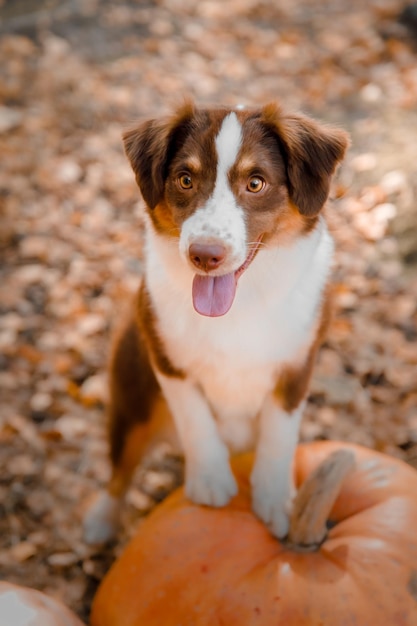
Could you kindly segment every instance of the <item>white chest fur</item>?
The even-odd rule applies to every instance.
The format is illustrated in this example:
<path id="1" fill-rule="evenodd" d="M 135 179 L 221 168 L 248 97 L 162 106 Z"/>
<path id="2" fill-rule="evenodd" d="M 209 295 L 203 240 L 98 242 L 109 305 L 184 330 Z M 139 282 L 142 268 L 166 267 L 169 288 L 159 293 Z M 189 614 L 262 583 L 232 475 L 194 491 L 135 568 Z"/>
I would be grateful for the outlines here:
<path id="1" fill-rule="evenodd" d="M 323 219 L 313 232 L 294 243 L 292 247 L 263 249 L 240 279 L 235 300 L 230 311 L 223 317 L 209 318 L 199 315 L 193 308 L 191 296 L 193 273 L 180 256 L 178 250 L 178 242 L 158 235 L 149 224 L 147 231 L 146 282 L 156 311 L 158 328 L 167 354 L 175 366 L 182 369 L 204 393 L 217 419 L 224 439 L 234 448 L 244 448 L 250 445 L 253 433 L 253 419 L 258 413 L 266 395 L 274 386 L 280 367 L 286 364 L 296 364 L 298 359 L 303 358 L 311 343 L 317 322 L 317 311 L 323 288 L 327 279 L 333 248 L 332 240 Z"/>

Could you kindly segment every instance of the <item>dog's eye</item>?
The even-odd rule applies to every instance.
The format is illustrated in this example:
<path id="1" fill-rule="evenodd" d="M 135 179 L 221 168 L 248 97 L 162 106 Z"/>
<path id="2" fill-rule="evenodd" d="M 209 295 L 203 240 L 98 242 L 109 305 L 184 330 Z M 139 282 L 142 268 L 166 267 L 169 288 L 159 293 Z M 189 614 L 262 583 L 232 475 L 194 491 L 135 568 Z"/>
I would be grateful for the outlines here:
<path id="1" fill-rule="evenodd" d="M 191 176 L 187 174 L 183 174 L 185 175 L 180 176 L 178 180 L 179 184 L 181 188 L 186 190 L 191 189 L 193 185 Z"/>
<path id="2" fill-rule="evenodd" d="M 253 193 L 257 193 L 261 191 L 264 187 L 265 185 L 265 181 L 260 177 L 256 176 L 252 176 L 249 180 L 247 184 L 247 190 Z"/>

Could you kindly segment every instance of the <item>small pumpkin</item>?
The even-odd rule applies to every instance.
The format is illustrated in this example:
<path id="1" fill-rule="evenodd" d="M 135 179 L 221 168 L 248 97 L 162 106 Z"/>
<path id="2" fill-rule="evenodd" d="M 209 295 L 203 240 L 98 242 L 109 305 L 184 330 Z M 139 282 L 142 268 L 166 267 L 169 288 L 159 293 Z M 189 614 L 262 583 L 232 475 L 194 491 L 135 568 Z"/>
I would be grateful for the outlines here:
<path id="1" fill-rule="evenodd" d="M 76 615 L 60 602 L 37 590 L 17 585 L 3 581 L 0 584 L 0 626 L 83 626 L 82 622 L 76 617 Z"/>
<path id="2" fill-rule="evenodd" d="M 296 513 L 291 523 L 292 545 L 275 539 L 251 511 L 249 478 L 253 460 L 251 454 L 236 458 L 232 465 L 239 485 L 239 493 L 228 506 L 218 509 L 199 506 L 187 500 L 182 489 L 177 490 L 142 523 L 135 537 L 104 579 L 93 602 L 91 626 L 212 626 L 219 623 L 228 626 L 372 626 L 377 624 L 395 626 L 417 626 L 417 472 L 401 461 L 359 446 L 329 442 L 299 445 L 295 461 L 296 482 L 299 487 L 331 455 L 342 448 L 349 451 L 355 460 L 355 468 L 344 478 L 339 495 L 331 492 L 327 527 L 318 533 L 308 525 L 317 526 L 314 512 L 321 508 L 318 517 L 323 519 L 319 488 L 304 508 L 305 515 Z"/>

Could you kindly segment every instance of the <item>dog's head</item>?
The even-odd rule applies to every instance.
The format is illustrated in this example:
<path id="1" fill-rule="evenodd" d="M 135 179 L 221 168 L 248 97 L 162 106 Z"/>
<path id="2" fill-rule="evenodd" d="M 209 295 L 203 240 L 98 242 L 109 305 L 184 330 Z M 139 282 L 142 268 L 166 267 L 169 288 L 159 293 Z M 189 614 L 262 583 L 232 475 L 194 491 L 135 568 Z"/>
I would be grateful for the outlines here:
<path id="1" fill-rule="evenodd" d="M 255 110 L 236 110 L 224 108 L 200 109 L 187 102 L 171 117 L 148 121 L 124 134 L 125 149 L 156 230 L 165 236 L 178 238 L 181 255 L 194 271 L 193 300 L 195 309 L 204 315 L 224 315 L 233 302 L 237 281 L 256 255 L 260 245 L 283 244 L 309 232 L 315 225 L 328 196 L 331 178 L 348 145 L 347 135 L 343 131 L 322 126 L 307 117 L 295 114 L 285 114 L 278 105 L 270 104 Z"/>

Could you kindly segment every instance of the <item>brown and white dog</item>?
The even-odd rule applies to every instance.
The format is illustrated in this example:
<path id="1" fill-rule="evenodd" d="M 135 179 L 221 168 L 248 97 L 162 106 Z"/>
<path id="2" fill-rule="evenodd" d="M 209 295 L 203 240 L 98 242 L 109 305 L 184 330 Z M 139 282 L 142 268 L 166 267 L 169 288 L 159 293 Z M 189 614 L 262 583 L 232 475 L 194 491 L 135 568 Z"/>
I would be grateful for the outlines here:
<path id="1" fill-rule="evenodd" d="M 110 436 L 113 476 L 107 492 L 102 494 L 88 514 L 85 528 L 88 541 L 105 540 L 112 534 L 121 497 L 144 446 L 158 427 L 151 419 L 161 391 L 174 420 L 185 457 L 185 488 L 188 498 L 197 503 L 221 508 L 236 494 L 237 484 L 229 466 L 229 452 L 256 447 L 256 458 L 251 479 L 254 511 L 278 538 L 287 535 L 288 514 L 294 492 L 292 461 L 313 363 L 328 320 L 328 301 L 326 290 L 334 246 L 321 211 L 328 196 L 331 178 L 349 143 L 344 131 L 323 126 L 304 116 L 286 113 L 276 103 L 254 110 L 220 108 L 200 109 L 188 102 L 172 116 L 148 121 L 124 134 L 125 148 L 146 205 L 145 272 L 132 317 L 116 340 L 111 367 Z"/>

